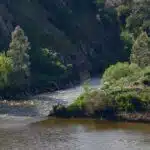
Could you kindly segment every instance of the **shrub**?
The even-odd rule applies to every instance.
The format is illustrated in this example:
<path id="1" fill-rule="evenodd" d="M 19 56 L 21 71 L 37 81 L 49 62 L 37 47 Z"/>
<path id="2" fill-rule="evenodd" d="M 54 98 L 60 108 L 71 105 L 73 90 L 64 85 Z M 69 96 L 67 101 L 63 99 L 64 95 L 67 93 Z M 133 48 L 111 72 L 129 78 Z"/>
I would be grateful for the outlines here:
<path id="1" fill-rule="evenodd" d="M 130 8 L 128 6 L 124 5 L 119 5 L 121 6 L 117 7 L 117 13 L 119 17 L 123 17 L 121 16 L 128 17 L 126 16 L 130 15 Z"/>
<path id="2" fill-rule="evenodd" d="M 131 51 L 134 41 L 133 35 L 127 31 L 122 31 L 120 36 L 122 41 L 123 41 L 124 47 L 124 51 L 125 49 L 126 53 L 127 51 L 130 56 Z"/>
<path id="3" fill-rule="evenodd" d="M 132 85 L 130 84 L 138 80 L 142 75 L 142 69 L 135 64 L 131 64 L 124 62 L 126 63 L 119 63 L 121 62 L 118 63 L 114 65 L 112 65 L 105 71 L 103 76 L 102 79 L 104 83 L 104 87 L 102 88 L 107 89 L 109 88 L 107 87 L 113 87 L 111 88 L 115 87 L 115 89 L 118 85 L 120 89 L 121 88 L 123 88 L 121 87 Z"/>
<path id="4" fill-rule="evenodd" d="M 131 93 L 129 90 L 129 92 L 117 94 L 117 96 L 115 98 L 116 103 L 118 111 L 124 111 L 128 112 L 133 111 L 131 112 L 136 111 L 142 111 L 144 108 L 144 103 L 141 98 L 136 91 L 132 91 Z"/>
<path id="5" fill-rule="evenodd" d="M 6 57 L 5 53 L 1 53 L 3 54 L 0 54 L 0 89 L 3 89 L 9 86 L 10 84 L 10 82 L 9 77 L 12 72 L 12 66 L 13 68 L 12 61 L 10 58 Z"/>
<path id="6" fill-rule="evenodd" d="M 129 63 L 119 63 L 121 62 L 117 63 L 116 65 L 112 65 L 107 69 L 105 71 L 102 78 L 104 82 L 113 82 L 113 80 L 119 80 L 120 78 L 128 76 L 129 72 Z"/>
<path id="7" fill-rule="evenodd" d="M 101 116 L 101 113 L 107 113 L 114 111 L 115 111 L 115 105 L 114 105 L 112 100 L 109 94 L 108 95 L 105 91 L 99 90 L 95 91 L 90 91 L 92 92 L 88 93 L 88 97 L 85 92 L 83 95 L 82 95 L 70 106 L 68 107 L 70 108 L 76 110 L 74 109 L 78 110 L 77 109 L 81 112 L 81 110 L 84 111 L 84 115 L 89 116 Z"/>
<path id="8" fill-rule="evenodd" d="M 149 86 L 150 86 L 150 66 L 149 66 L 145 68 L 144 71 L 144 77 L 143 84 Z"/>

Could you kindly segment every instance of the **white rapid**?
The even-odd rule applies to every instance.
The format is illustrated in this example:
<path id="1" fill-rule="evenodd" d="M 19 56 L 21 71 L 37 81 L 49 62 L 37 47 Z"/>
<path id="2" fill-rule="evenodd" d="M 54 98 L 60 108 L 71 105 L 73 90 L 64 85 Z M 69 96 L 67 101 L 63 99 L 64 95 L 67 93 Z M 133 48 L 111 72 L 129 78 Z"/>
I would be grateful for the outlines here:
<path id="1" fill-rule="evenodd" d="M 81 95 L 84 91 L 83 85 L 84 83 L 81 84 L 72 88 L 67 89 L 63 90 L 61 90 L 51 93 L 46 93 L 38 95 L 33 98 L 36 103 L 36 105 L 40 115 L 48 115 L 49 112 L 52 106 L 58 103 L 62 103 L 69 104 L 73 102 L 77 97 Z M 92 78 L 94 79 L 88 80 L 89 87 L 90 86 L 92 88 L 100 88 L 101 83 L 100 79 L 96 78 Z"/>

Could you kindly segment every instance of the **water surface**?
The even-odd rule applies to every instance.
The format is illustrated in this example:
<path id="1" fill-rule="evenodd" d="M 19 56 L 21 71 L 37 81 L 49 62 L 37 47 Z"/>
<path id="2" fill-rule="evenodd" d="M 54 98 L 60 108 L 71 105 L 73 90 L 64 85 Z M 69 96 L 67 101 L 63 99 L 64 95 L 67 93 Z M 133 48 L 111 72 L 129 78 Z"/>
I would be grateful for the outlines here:
<path id="1" fill-rule="evenodd" d="M 17 102 L 5 102 L 0 103 L 0 150 L 111 150 L 150 150 L 150 124 L 125 123 L 120 123 L 104 121 L 97 120 L 77 119 L 60 119 L 48 118 L 46 117 L 49 113 L 51 106 L 59 102 L 68 103 L 72 103 L 76 97 L 80 95 L 83 91 L 82 85 L 77 87 L 65 90 L 61 90 L 53 93 L 46 93 L 30 98 L 30 101 L 24 102 L 26 104 L 31 102 L 31 105 L 21 105 Z M 91 81 L 92 88 L 100 88 L 100 79 L 95 79 Z"/>
<path id="2" fill-rule="evenodd" d="M 25 126 L 14 128 L 16 127 L 5 129 L 0 129 L 0 149 L 3 150 L 12 150 L 10 149 L 17 150 L 74 150 L 150 150 L 150 128 L 148 124 L 121 123 L 117 123 L 92 120 L 70 120 L 54 119 L 50 119 L 39 123 L 36 123 Z"/>

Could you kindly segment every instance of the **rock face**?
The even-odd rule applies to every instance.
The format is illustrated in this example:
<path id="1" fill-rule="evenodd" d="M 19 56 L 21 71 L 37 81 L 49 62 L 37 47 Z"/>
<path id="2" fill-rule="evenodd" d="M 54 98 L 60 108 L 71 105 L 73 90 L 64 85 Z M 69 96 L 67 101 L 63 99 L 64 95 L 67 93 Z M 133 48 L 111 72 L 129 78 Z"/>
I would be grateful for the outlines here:
<path id="1" fill-rule="evenodd" d="M 97 20 L 96 16 L 98 10 L 93 0 L 30 0 L 0 0 L 0 38 L 4 40 L 0 40 L 0 47 L 2 50 L 7 48 L 10 37 L 10 33 L 16 25 L 20 25 L 22 27 L 29 38 L 29 40 L 32 44 L 32 52 L 33 56 L 39 48 L 52 48 L 62 54 L 65 59 L 72 62 L 77 66 L 80 66 L 81 70 L 95 70 L 100 71 L 107 58 L 108 62 L 106 65 L 117 60 L 121 57 L 120 53 L 119 29 L 116 20 L 111 23 L 105 24 L 101 21 Z"/>

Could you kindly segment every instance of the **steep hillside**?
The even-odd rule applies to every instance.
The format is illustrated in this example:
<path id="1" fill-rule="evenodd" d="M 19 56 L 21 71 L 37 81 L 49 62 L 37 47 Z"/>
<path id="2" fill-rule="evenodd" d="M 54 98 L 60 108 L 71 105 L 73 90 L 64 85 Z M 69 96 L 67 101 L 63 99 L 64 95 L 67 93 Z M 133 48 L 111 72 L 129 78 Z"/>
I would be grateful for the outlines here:
<path id="1" fill-rule="evenodd" d="M 31 44 L 30 56 L 31 66 L 31 76 L 33 84 L 48 84 L 47 79 L 54 81 L 61 84 L 62 80 L 66 82 L 74 80 L 84 79 L 85 78 L 91 74 L 101 73 L 107 66 L 120 60 L 128 60 L 128 53 L 124 49 L 124 43 L 120 39 L 120 28 L 117 16 L 117 13 L 113 6 L 115 6 L 110 1 L 98 0 L 39 0 L 0 0 L 0 38 L 3 40 L 0 40 L 0 47 L 1 51 L 7 50 L 11 38 L 11 33 L 17 25 L 21 26 L 25 33 L 28 37 Z M 60 74 L 56 75 L 53 68 L 49 67 L 49 63 L 44 63 L 45 59 L 43 56 L 41 49 L 46 48 L 53 51 L 59 53 L 59 58 L 64 65 L 71 65 L 72 67 L 69 74 L 68 73 L 64 75 Z M 117 2 L 119 5 L 122 1 Z"/>
<path id="2" fill-rule="evenodd" d="M 74 54 L 74 52 L 76 56 L 77 51 L 83 51 L 80 53 L 85 53 L 90 51 L 98 51 L 103 56 L 101 62 L 106 61 L 106 59 L 114 62 L 117 56 L 113 57 L 112 54 L 121 46 L 117 44 L 119 39 L 119 31 L 116 20 L 115 20 L 106 26 L 104 23 L 97 20 L 96 16 L 99 10 L 93 0 L 82 0 L 84 1 L 76 0 L 70 0 L 72 1 L 64 0 L 65 1 L 57 0 L 50 0 L 52 1 L 44 0 L 10 0 L 6 1 L 2 0 L 0 6 L 0 20 L 1 36 L 5 42 L 1 42 L 1 48 L 6 47 L 5 43 L 8 41 L 10 33 L 16 25 L 20 25 L 25 31 L 33 47 L 32 52 L 42 47 L 52 47 L 57 51 L 62 53 L 63 55 Z M 108 38 L 108 41 L 104 40 L 104 38 Z M 115 44 L 114 38 L 117 40 Z M 103 49 L 102 46 L 107 46 Z M 116 14 L 110 14 L 114 16 Z M 107 44 L 103 43 L 107 41 Z M 109 51 L 110 53 L 106 52 Z"/>

